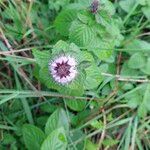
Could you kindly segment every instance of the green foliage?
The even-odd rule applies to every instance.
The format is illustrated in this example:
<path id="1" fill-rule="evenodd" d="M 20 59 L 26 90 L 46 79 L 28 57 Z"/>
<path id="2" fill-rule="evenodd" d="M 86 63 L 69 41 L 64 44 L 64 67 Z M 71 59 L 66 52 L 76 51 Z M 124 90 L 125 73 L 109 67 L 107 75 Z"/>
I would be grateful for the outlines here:
<path id="1" fill-rule="evenodd" d="M 59 108 L 61 109 L 58 109 L 49 117 L 45 126 L 45 133 L 48 135 L 49 134 L 54 130 L 58 128 L 63 127 L 66 131 L 67 133 L 69 130 L 69 124 L 68 119 L 66 113 L 63 109 Z"/>
<path id="2" fill-rule="evenodd" d="M 55 150 L 66 150 L 67 146 L 67 141 L 65 133 L 63 129 L 64 128 L 59 128 L 57 129 L 52 132 L 51 133 L 44 141 L 41 147 L 41 150 L 50 150 L 48 149 Z"/>
<path id="3" fill-rule="evenodd" d="M 45 135 L 42 130 L 36 127 L 37 126 L 29 125 L 24 125 L 22 130 L 23 134 L 24 141 L 26 146 L 28 150 L 40 150 L 41 145 L 45 138 Z"/>
<path id="4" fill-rule="evenodd" d="M 96 1 L 92 0 L 35 0 L 37 1 L 0 0 L 0 113 L 0 150 L 26 150 L 95 150 L 99 149 L 124 150 L 132 149 L 149 150 L 150 132 L 150 104 L 149 100 L 150 94 L 150 41 L 149 37 L 150 21 L 150 0 L 98 0 L 99 5 L 96 7 Z M 67 55 L 74 58 L 77 63 L 76 67 L 77 73 L 74 79 L 66 84 L 62 84 L 55 79 L 50 70 L 49 65 L 59 57 Z M 94 13 L 91 11 L 93 7 L 98 9 Z"/>

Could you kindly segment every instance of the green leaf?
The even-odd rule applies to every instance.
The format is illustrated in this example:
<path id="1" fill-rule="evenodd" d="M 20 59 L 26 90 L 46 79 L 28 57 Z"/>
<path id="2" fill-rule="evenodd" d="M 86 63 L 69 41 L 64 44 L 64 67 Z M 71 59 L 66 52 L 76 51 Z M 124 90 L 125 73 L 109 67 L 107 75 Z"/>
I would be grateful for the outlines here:
<path id="1" fill-rule="evenodd" d="M 138 111 L 138 116 L 143 118 L 146 117 L 148 111 L 147 110 L 145 107 L 144 103 L 143 103 L 139 106 Z"/>
<path id="2" fill-rule="evenodd" d="M 112 50 L 107 49 L 109 50 L 107 50 L 95 49 L 93 49 L 94 54 L 101 60 L 107 60 L 109 57 L 110 59 L 110 57 L 112 54 Z"/>
<path id="3" fill-rule="evenodd" d="M 147 110 L 150 111 L 150 84 L 148 84 L 145 92 L 143 102 Z"/>
<path id="4" fill-rule="evenodd" d="M 86 104 L 86 100 L 76 99 L 67 99 L 65 100 L 67 105 L 70 109 L 71 109 L 75 111 L 81 111 L 85 108 Z"/>
<path id="5" fill-rule="evenodd" d="M 150 6 L 146 6 L 148 7 L 143 7 L 142 10 L 144 14 L 150 22 Z"/>
<path id="6" fill-rule="evenodd" d="M 45 133 L 48 135 L 49 134 L 54 130 L 58 128 L 63 127 L 68 133 L 69 128 L 69 124 L 67 116 L 65 111 L 61 108 L 58 109 L 49 117 L 45 127 Z"/>
<path id="7" fill-rule="evenodd" d="M 128 62 L 128 66 L 133 69 L 138 69 L 143 67 L 146 63 L 146 59 L 144 55 L 142 54 L 144 53 L 136 53 L 134 54 L 130 57 L 130 58 Z"/>
<path id="8" fill-rule="evenodd" d="M 138 76 L 139 74 L 139 72 L 140 71 L 129 68 L 128 64 L 129 63 L 125 62 L 124 63 L 121 70 L 121 75 L 126 76 Z"/>
<path id="9" fill-rule="evenodd" d="M 150 75 L 150 58 L 149 57 L 146 64 L 143 68 L 139 69 L 146 74 Z"/>
<path id="10" fill-rule="evenodd" d="M 48 65 L 45 67 L 40 69 L 39 73 L 39 77 L 40 81 L 48 87 L 48 88 L 57 89 L 59 88 L 57 84 L 52 77 L 48 69 Z"/>
<path id="11" fill-rule="evenodd" d="M 97 150 L 98 148 L 96 144 L 95 144 L 91 141 L 87 139 L 85 145 L 85 150 Z"/>
<path id="12" fill-rule="evenodd" d="M 65 88 L 61 89 L 62 92 L 67 95 L 74 96 L 82 96 L 84 93 L 83 83 L 84 81 L 84 77 L 81 72 L 81 71 L 78 72 L 80 73 L 77 78 L 78 79 L 75 79 L 71 84 L 67 84 L 69 85 Z M 69 98 L 71 99 L 65 99 L 67 106 L 71 109 L 75 111 L 81 111 L 85 108 L 86 102 L 85 100 L 75 99 L 71 98 L 73 99 Z"/>
<path id="13" fill-rule="evenodd" d="M 66 150 L 67 146 L 67 141 L 64 129 L 63 128 L 59 128 L 57 129 L 52 132 L 51 133 L 44 141 L 41 147 L 41 150 Z"/>
<path id="14" fill-rule="evenodd" d="M 127 50 L 126 51 L 131 54 L 135 53 L 137 51 L 150 53 L 150 43 L 146 41 L 142 40 L 136 39 L 134 40 L 127 45 L 126 48 Z M 129 49 L 131 50 L 128 50 Z"/>
<path id="15" fill-rule="evenodd" d="M 45 138 L 45 135 L 42 130 L 37 127 L 33 125 L 31 125 L 27 124 L 29 125 L 24 125 L 22 130 L 23 134 L 23 138 L 27 149 L 30 150 L 40 150 L 41 145 Z"/>
<path id="16" fill-rule="evenodd" d="M 48 66 L 48 63 L 51 59 L 50 51 L 40 51 L 35 49 L 32 51 L 37 64 L 41 67 Z"/>
<path id="17" fill-rule="evenodd" d="M 71 42 L 73 42 L 79 46 L 83 47 L 87 47 L 92 44 L 92 41 L 93 43 L 95 37 L 95 33 L 94 30 L 92 26 L 89 26 L 78 21 L 74 21 L 71 26 L 70 31 L 69 37 Z"/>
<path id="18" fill-rule="evenodd" d="M 64 36 L 68 36 L 69 34 L 69 29 L 71 25 L 71 22 L 76 18 L 77 12 L 76 10 L 68 9 L 70 10 L 65 10 L 61 11 L 57 17 L 56 16 L 55 24 L 54 24 L 56 28 L 56 29 L 60 34 Z"/>
<path id="19" fill-rule="evenodd" d="M 109 146 L 110 147 L 116 145 L 119 141 L 115 139 L 106 139 L 103 141 L 103 145 L 106 147 Z"/>
<path id="20" fill-rule="evenodd" d="M 142 101 L 142 97 L 138 91 L 135 91 L 135 92 L 126 96 L 126 98 L 128 101 L 128 103 L 129 107 L 134 108 L 138 107 L 141 103 Z"/>
<path id="21" fill-rule="evenodd" d="M 136 0 L 121 0 L 119 3 L 120 7 L 126 12 L 127 12 L 127 13 L 131 11 L 133 7 L 136 2 Z"/>
<path id="22" fill-rule="evenodd" d="M 91 65 L 91 66 L 85 69 L 86 75 L 85 85 L 85 89 L 93 89 L 97 87 L 100 83 L 101 81 L 102 83 L 103 77 L 101 76 L 101 72 L 100 68 L 95 65 Z"/>

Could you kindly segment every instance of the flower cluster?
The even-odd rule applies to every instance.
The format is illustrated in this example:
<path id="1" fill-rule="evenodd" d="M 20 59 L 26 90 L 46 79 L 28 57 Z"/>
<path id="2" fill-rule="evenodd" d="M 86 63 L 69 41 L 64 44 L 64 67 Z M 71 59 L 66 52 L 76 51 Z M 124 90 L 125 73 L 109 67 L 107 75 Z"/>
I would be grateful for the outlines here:
<path id="1" fill-rule="evenodd" d="M 58 57 L 51 62 L 49 62 L 49 70 L 52 76 L 55 81 L 61 84 L 68 84 L 70 82 L 76 77 L 77 71 L 76 67 L 77 63 L 75 59 L 76 58 L 74 58 L 70 56 L 67 56 L 63 55 L 59 57 Z"/>

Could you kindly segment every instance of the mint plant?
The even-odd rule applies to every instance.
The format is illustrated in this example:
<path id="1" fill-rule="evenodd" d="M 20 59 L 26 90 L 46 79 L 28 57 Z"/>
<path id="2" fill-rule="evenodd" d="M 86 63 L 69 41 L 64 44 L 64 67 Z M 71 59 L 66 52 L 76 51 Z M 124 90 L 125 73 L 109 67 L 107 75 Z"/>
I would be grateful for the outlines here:
<path id="1" fill-rule="evenodd" d="M 0 0 L 0 150 L 62 150 L 150 150 L 150 104 L 149 100 L 150 94 L 150 40 L 149 36 L 150 24 L 150 4 L 149 0 L 35 0 L 37 1 Z"/>

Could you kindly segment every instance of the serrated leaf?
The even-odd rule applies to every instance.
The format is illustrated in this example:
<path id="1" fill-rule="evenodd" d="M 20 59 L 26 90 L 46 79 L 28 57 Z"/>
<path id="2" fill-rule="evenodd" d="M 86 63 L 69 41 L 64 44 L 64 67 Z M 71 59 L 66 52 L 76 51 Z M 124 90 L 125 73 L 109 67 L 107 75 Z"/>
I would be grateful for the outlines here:
<path id="1" fill-rule="evenodd" d="M 59 128 L 57 129 L 52 132 L 51 133 L 44 141 L 41 147 L 41 150 L 66 150 L 67 146 L 67 141 L 65 133 L 65 130 L 63 128 Z"/>
<path id="2" fill-rule="evenodd" d="M 32 51 L 37 64 L 41 67 L 45 66 L 46 64 L 48 67 L 48 63 L 51 59 L 50 51 L 40 51 L 35 49 Z"/>
<path id="3" fill-rule="evenodd" d="M 48 69 L 48 65 L 45 67 L 40 69 L 39 73 L 39 77 L 40 81 L 44 84 L 49 88 L 56 89 L 60 88 L 59 87 L 52 77 Z"/>
<path id="4" fill-rule="evenodd" d="M 63 52 L 68 52 L 69 50 L 69 44 L 67 42 L 60 40 L 54 45 L 54 46 L 52 50 L 52 54 L 54 55 L 58 55 L 58 56 Z"/>
<path id="5" fill-rule="evenodd" d="M 61 108 L 58 109 L 49 117 L 45 127 L 45 133 L 48 134 L 49 134 L 54 130 L 58 128 L 63 127 L 66 131 L 67 133 L 69 129 L 69 124 L 67 116 L 65 111 Z"/>
<path id="6" fill-rule="evenodd" d="M 130 57 L 130 58 L 128 62 L 128 66 L 133 69 L 138 69 L 143 67 L 146 63 L 146 59 L 144 55 L 142 54 L 144 53 L 136 53 L 134 54 Z"/>
<path id="7" fill-rule="evenodd" d="M 74 96 L 82 96 L 84 93 L 83 83 L 84 79 L 84 74 L 83 76 L 80 70 L 79 74 L 80 73 L 76 79 L 70 84 L 68 84 L 68 86 L 64 88 L 61 89 L 61 93 L 63 93 L 67 95 Z M 74 98 L 70 99 L 72 98 L 68 99 L 65 99 L 67 106 L 71 109 L 75 111 L 80 111 L 84 109 L 86 104 L 86 101 L 84 100 L 72 99 Z"/>
<path id="8" fill-rule="evenodd" d="M 76 18 L 77 12 L 74 8 L 74 10 L 70 9 L 66 10 L 64 10 L 60 12 L 58 16 L 56 18 L 55 22 L 55 26 L 57 30 L 60 34 L 64 36 L 68 36 L 69 34 L 69 29 L 72 21 Z"/>
<path id="9" fill-rule="evenodd" d="M 85 68 L 86 76 L 85 85 L 85 89 L 93 89 L 97 87 L 103 79 L 102 75 L 101 77 L 101 72 L 100 68 L 94 65 L 91 65 L 91 66 L 86 69 Z"/>
<path id="10" fill-rule="evenodd" d="M 88 47 L 88 45 L 91 45 L 95 37 L 95 33 L 93 27 L 91 26 L 89 26 L 85 24 L 83 24 L 78 21 L 74 21 L 71 26 L 70 31 L 69 38 L 71 42 L 73 42 L 79 46 L 84 47 Z"/>
<path id="11" fill-rule="evenodd" d="M 23 134 L 23 138 L 27 149 L 30 150 L 40 150 L 41 145 L 45 138 L 45 135 L 42 130 L 37 127 L 33 125 L 24 125 L 22 130 Z"/>

